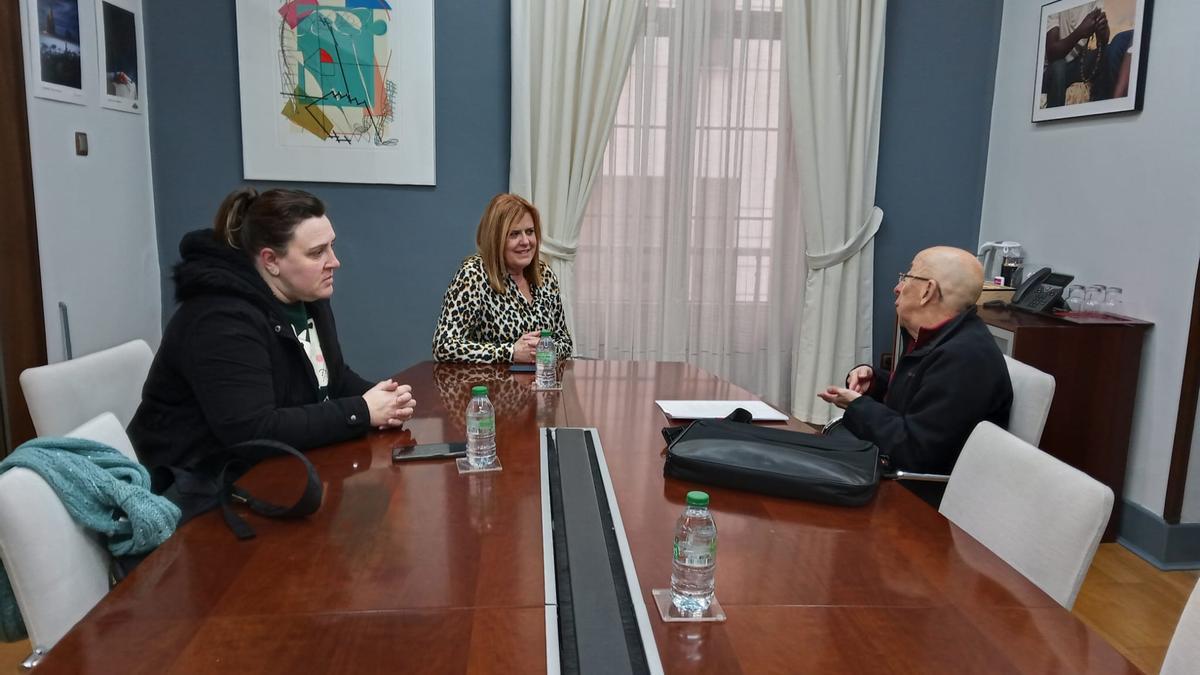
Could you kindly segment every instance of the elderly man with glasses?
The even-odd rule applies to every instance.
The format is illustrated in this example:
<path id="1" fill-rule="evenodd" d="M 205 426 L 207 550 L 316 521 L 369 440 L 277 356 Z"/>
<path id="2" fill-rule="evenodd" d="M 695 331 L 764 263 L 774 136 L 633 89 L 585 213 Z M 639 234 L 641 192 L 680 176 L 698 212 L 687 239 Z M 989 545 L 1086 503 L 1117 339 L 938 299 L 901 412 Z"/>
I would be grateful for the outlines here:
<path id="1" fill-rule="evenodd" d="M 952 247 L 933 247 L 917 253 L 908 272 L 901 273 L 894 289 L 896 311 L 902 334 L 902 352 L 896 356 L 894 373 L 860 364 L 848 374 L 845 387 L 830 387 L 817 395 L 845 410 L 842 426 L 856 436 L 874 442 L 895 470 L 948 474 L 969 434 L 980 421 L 987 420 L 1004 427 L 1008 421 L 1013 396 L 1007 368 L 999 349 L 975 309 L 982 289 L 983 273 L 980 263 L 970 252 Z"/>

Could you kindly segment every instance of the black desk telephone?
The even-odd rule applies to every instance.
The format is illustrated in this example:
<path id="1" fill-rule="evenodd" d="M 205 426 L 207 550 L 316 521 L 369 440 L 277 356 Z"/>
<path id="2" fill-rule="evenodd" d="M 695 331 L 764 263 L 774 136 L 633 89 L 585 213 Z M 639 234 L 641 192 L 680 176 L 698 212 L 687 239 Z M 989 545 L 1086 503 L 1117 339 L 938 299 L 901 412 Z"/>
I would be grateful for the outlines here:
<path id="1" fill-rule="evenodd" d="M 1051 309 L 1065 306 L 1062 296 L 1063 290 L 1074 280 L 1072 275 L 1055 273 L 1049 268 L 1042 268 L 1023 281 L 1015 291 L 1010 304 L 1015 308 L 1033 312 L 1045 312 Z"/>

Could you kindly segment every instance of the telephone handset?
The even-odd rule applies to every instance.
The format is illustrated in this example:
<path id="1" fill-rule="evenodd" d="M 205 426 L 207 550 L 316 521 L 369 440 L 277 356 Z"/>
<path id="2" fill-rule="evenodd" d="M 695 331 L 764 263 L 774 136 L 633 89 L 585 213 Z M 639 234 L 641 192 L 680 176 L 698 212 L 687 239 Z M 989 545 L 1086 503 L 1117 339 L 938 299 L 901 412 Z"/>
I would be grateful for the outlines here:
<path id="1" fill-rule="evenodd" d="M 1045 312 L 1050 309 L 1065 305 L 1062 299 L 1062 291 L 1074 280 L 1072 275 L 1055 273 L 1049 268 L 1042 268 L 1025 279 L 1015 291 L 1010 304 L 1016 308 L 1034 312 Z"/>

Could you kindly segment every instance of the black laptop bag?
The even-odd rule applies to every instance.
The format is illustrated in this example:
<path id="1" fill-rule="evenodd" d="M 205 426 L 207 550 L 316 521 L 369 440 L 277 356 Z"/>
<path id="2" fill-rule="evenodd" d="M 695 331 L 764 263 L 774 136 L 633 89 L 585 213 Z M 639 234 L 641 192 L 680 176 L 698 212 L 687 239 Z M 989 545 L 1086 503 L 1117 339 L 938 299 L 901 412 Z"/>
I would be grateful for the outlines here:
<path id="1" fill-rule="evenodd" d="M 874 496 L 880 477 L 879 452 L 875 445 L 847 434 L 819 435 L 751 424 L 749 412 L 739 409 L 725 419 L 699 419 L 684 427 L 667 427 L 662 430 L 668 444 L 663 475 L 683 480 L 789 498 L 801 499 L 837 505 L 857 506 L 867 503 Z"/>

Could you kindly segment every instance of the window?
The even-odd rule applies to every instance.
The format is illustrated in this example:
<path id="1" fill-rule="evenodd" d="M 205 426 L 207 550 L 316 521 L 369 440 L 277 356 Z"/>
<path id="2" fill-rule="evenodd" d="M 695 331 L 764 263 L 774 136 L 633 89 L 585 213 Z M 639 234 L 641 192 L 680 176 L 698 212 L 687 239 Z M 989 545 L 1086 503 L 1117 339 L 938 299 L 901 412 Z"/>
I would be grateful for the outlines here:
<path id="1" fill-rule="evenodd" d="M 719 4 L 707 17 L 690 16 L 671 0 L 658 0 L 657 7 L 648 8 L 646 34 L 638 46 L 623 90 L 601 170 L 585 215 L 577 261 L 580 281 L 577 292 L 580 314 L 599 305 L 640 297 L 636 285 L 665 286 L 675 282 L 652 270 L 631 268 L 634 261 L 664 260 L 667 246 L 684 246 L 687 251 L 686 298 L 691 303 L 713 302 L 730 294 L 737 303 L 763 303 L 769 301 L 780 100 L 781 24 L 779 0 L 750 0 Z"/>

